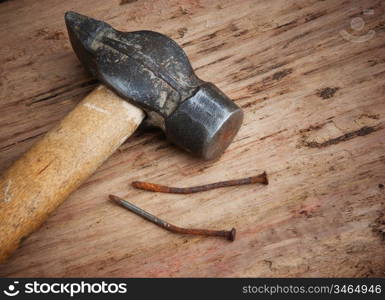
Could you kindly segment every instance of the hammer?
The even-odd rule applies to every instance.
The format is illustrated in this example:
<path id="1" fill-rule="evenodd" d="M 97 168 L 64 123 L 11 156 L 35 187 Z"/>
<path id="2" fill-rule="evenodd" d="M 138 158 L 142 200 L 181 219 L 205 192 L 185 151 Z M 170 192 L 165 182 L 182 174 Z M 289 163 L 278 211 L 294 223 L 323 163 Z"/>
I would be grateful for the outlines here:
<path id="1" fill-rule="evenodd" d="M 219 157 L 229 145 L 240 128 L 243 118 L 243 111 L 236 105 L 212 83 L 203 81 L 196 76 L 185 53 L 173 40 L 162 34 L 150 31 L 122 32 L 114 29 L 106 23 L 72 12 L 66 12 L 65 20 L 70 40 L 75 53 L 87 70 L 103 83 L 82 100 L 74 109 L 4 173 L 0 179 L 0 262 L 4 262 L 9 255 L 17 248 L 22 240 L 39 227 L 52 211 L 57 207 L 75 190 L 133 133 L 145 118 L 147 123 L 161 128 L 165 133 L 168 140 L 194 155 L 209 160 Z"/>

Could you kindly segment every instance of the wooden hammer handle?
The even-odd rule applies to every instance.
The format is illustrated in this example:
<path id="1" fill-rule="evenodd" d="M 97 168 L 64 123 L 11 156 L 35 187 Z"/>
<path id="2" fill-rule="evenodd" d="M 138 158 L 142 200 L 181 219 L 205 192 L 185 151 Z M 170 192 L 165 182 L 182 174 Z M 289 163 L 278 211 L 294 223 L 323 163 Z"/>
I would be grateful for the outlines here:
<path id="1" fill-rule="evenodd" d="M 53 210 L 57 207 L 97 169 L 136 129 L 144 117 L 144 112 L 121 98 L 105 87 L 101 85 L 80 102 L 78 106 L 8 169 L 0 178 L 0 262 L 4 262 L 7 257 L 17 248 L 21 240 L 38 228 Z"/>

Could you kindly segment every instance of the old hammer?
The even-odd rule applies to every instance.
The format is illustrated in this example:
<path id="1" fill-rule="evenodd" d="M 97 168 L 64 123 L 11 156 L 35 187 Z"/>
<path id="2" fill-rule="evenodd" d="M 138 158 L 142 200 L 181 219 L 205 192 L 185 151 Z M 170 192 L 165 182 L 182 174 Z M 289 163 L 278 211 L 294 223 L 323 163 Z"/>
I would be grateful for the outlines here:
<path id="1" fill-rule="evenodd" d="M 231 142 L 241 126 L 243 115 L 242 110 L 236 105 L 213 84 L 200 80 L 195 74 L 184 51 L 171 39 L 159 33 L 148 31 L 122 32 L 115 30 L 108 24 L 73 12 L 66 12 L 65 19 L 70 40 L 76 54 L 89 72 L 103 83 L 78 104 L 74 109 L 4 173 L 0 179 L 0 262 L 4 261 L 18 246 L 23 239 L 40 226 L 52 211 L 59 205 L 107 159 L 136 129 L 145 118 L 148 123 L 162 128 L 170 141 L 197 156 L 207 159 L 219 157 Z"/>

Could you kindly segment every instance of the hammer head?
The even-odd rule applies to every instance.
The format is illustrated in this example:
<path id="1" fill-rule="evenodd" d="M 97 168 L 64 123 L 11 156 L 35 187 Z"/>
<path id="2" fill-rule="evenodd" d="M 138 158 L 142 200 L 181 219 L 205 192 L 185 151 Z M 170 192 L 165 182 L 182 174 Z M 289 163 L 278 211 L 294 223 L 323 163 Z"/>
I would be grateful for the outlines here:
<path id="1" fill-rule="evenodd" d="M 207 159 L 214 159 L 221 155 L 233 140 L 241 125 L 243 118 L 243 111 L 235 104 L 213 84 L 203 81 L 196 76 L 185 53 L 173 40 L 162 34 L 150 31 L 122 32 L 116 30 L 106 23 L 72 12 L 66 12 L 65 19 L 71 43 L 76 54 L 89 72 L 123 98 L 147 112 L 147 122 L 163 129 L 170 141 L 197 156 Z"/>

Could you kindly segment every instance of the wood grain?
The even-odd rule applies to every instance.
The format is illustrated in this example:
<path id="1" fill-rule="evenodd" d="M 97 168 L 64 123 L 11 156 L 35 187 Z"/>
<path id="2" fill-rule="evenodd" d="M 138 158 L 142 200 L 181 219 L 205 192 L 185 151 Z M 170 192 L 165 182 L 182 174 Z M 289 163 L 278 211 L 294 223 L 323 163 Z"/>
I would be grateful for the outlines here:
<path id="1" fill-rule="evenodd" d="M 215 83 L 245 111 L 245 122 L 234 142 L 220 159 L 214 162 L 205 162 L 190 157 L 165 141 L 162 135 L 156 132 L 139 133 L 130 139 L 44 223 L 40 230 L 30 236 L 6 264 L 0 266 L 0 276 L 136 276 L 140 277 L 185 276 L 385 276 L 384 216 L 385 200 L 385 84 L 385 25 L 383 1 L 321 1 L 311 0 L 289 1 L 207 1 L 124 1 L 39 1 L 5 1 L 0 4 L 0 31 L 2 38 L 0 58 L 0 170 L 4 170 L 42 135 L 71 110 L 97 83 L 85 73 L 70 47 L 62 18 L 66 10 L 73 10 L 108 22 L 122 31 L 146 29 L 159 31 L 172 37 L 184 48 L 201 78 Z M 217 229 L 237 227 L 237 241 L 230 243 L 217 239 L 173 235 L 110 203 L 106 198 L 109 193 L 117 194 L 176 225 Z M 255 175 L 264 170 L 269 174 L 269 186 L 242 186 L 185 196 L 152 193 L 135 190 L 129 185 L 132 180 L 144 180 L 168 185 L 189 186 Z M 366 42 L 353 42 L 371 32 L 375 33 Z M 362 18 L 364 25 L 360 30 L 357 18 Z"/>

